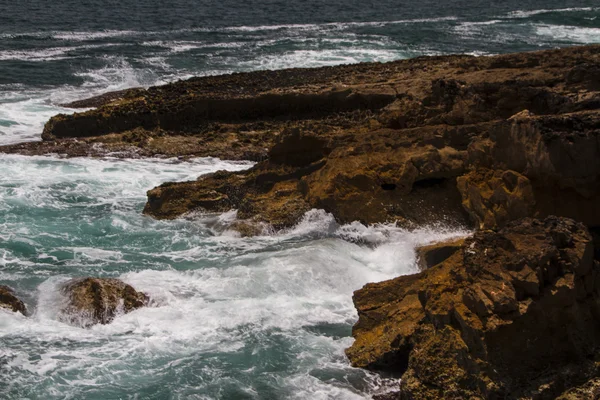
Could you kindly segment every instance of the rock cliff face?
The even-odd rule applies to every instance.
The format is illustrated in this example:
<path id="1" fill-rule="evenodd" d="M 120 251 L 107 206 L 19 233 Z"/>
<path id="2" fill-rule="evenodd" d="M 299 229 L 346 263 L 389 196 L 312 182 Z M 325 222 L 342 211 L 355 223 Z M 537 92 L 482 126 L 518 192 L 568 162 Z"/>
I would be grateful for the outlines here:
<path id="1" fill-rule="evenodd" d="M 524 219 L 510 223 L 500 231 L 480 231 L 464 242 L 461 249 L 439 264 L 419 274 L 367 285 L 354 293 L 354 301 L 359 313 L 359 320 L 352 331 L 356 341 L 346 352 L 354 366 L 377 370 L 394 371 L 402 375 L 402 391 L 392 398 L 413 399 L 483 398 L 488 399 L 521 398 L 552 399 L 570 387 L 579 385 L 598 373 L 600 335 L 600 263 L 595 259 L 591 237 L 584 225 L 565 218 L 549 217 L 544 220 Z"/>

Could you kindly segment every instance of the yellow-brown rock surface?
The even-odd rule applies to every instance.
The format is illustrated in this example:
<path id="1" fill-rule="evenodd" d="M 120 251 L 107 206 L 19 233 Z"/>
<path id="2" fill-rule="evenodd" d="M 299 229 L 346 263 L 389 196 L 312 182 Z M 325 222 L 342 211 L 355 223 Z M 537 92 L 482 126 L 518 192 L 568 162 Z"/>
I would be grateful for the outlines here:
<path id="1" fill-rule="evenodd" d="M 532 185 L 528 178 L 514 171 L 494 171 L 482 169 L 478 169 L 457 178 L 457 186 L 463 200 L 463 206 L 477 227 L 481 229 L 494 229 L 504 227 L 508 222 L 518 219 L 535 215 L 535 199 Z"/>
<path id="2" fill-rule="evenodd" d="M 357 102 L 362 105 L 354 111 L 334 111 L 334 105 L 294 119 L 281 115 L 288 122 L 276 134 L 264 160 L 248 171 L 200 178 L 196 181 L 164 185 L 149 192 L 145 213 L 158 218 L 174 218 L 190 211 L 221 211 L 238 208 L 241 218 L 270 223 L 277 228 L 295 224 L 307 209 L 320 208 L 332 213 L 340 223 L 358 221 L 369 223 L 395 221 L 409 227 L 443 221 L 486 228 L 502 227 L 509 221 L 527 216 L 565 215 L 596 227 L 600 223 L 600 146 L 600 93 L 594 83 L 593 65 L 600 62 L 600 46 L 551 51 L 480 58 L 458 56 L 428 58 L 383 64 L 337 67 L 335 78 L 358 97 L 382 91 L 381 102 Z M 308 83 L 293 90 L 319 95 L 329 91 Z M 312 81 L 333 76 L 330 69 L 313 70 Z M 394 98 L 386 97 L 391 87 L 396 94 Z"/>
<path id="3" fill-rule="evenodd" d="M 566 218 L 549 217 L 542 221 L 528 218 L 510 223 L 500 231 L 479 231 L 465 241 L 461 249 L 441 263 L 416 275 L 399 277 L 389 281 L 368 284 L 353 295 L 360 319 L 352 330 L 355 342 L 346 352 L 354 366 L 402 374 L 402 390 L 396 397 L 406 399 L 478 398 L 482 399 L 525 398 L 551 399 L 569 388 L 583 383 L 597 370 L 594 366 L 600 346 L 600 263 L 594 260 L 591 236 L 583 225 Z"/>

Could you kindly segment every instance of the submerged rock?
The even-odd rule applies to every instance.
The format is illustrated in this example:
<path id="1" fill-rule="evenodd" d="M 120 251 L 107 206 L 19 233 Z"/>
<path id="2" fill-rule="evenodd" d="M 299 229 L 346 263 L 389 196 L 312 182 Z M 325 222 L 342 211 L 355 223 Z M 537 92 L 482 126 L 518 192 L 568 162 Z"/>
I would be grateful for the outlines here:
<path id="1" fill-rule="evenodd" d="M 61 292 L 67 297 L 67 305 L 63 308 L 61 318 L 70 323 L 87 327 L 98 323 L 103 324 L 110 323 L 118 313 L 127 313 L 146 305 L 149 299 L 147 295 L 141 292 L 137 292 L 133 287 L 117 279 L 107 278 L 85 278 L 81 279 L 73 279 L 67 282 L 61 287 Z"/>
<path id="2" fill-rule="evenodd" d="M 25 304 L 19 299 L 15 295 L 13 290 L 7 286 L 3 285 L 0 285 L 0 308 L 8 309 L 14 312 L 19 312 L 26 316 L 27 311 Z"/>
<path id="3" fill-rule="evenodd" d="M 600 263 L 595 260 L 592 239 L 585 226 L 565 218 L 549 217 L 542 221 L 528 218 L 510 223 L 500 231 L 479 231 L 465 241 L 461 249 L 439 264 L 418 274 L 367 285 L 354 293 L 354 303 L 358 310 L 359 320 L 352 330 L 356 341 L 346 352 L 354 366 L 402 375 L 401 390 L 395 398 L 408 399 L 474 398 L 481 399 L 521 398 L 552 399 L 568 389 L 583 384 L 598 373 L 600 358 Z"/>

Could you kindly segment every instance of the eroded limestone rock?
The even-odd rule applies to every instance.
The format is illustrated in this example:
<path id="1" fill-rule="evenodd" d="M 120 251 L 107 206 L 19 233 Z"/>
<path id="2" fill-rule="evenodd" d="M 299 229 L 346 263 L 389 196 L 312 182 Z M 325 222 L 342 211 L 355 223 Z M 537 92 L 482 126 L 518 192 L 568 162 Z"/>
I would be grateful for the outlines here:
<path id="1" fill-rule="evenodd" d="M 479 231 L 465 241 L 461 249 L 441 263 L 421 273 L 367 285 L 354 293 L 354 301 L 359 313 L 359 320 L 352 330 L 355 342 L 346 352 L 354 366 L 402 374 L 402 391 L 396 397 L 406 399 L 475 398 L 480 399 L 525 398 L 533 394 L 539 399 L 552 399 L 569 388 L 583 383 L 590 378 L 590 363 L 600 360 L 600 263 L 593 258 L 593 246 L 589 231 L 582 225 L 566 218 L 549 217 L 542 221 L 528 218 L 510 223 L 500 231 Z"/>
<path id="2" fill-rule="evenodd" d="M 429 58 L 389 64 L 384 71 L 377 66 L 366 67 L 373 75 L 358 77 L 352 68 L 339 68 L 337 78 L 353 90 L 387 93 L 392 86 L 397 94 L 395 100 L 383 107 L 364 107 L 365 112 L 310 120 L 290 120 L 275 138 L 266 159 L 248 171 L 233 173 L 218 179 L 208 176 L 197 181 L 164 185 L 149 192 L 145 213 L 158 218 L 173 218 L 190 211 L 219 212 L 238 208 L 241 218 L 270 223 L 276 228 L 293 225 L 311 208 L 324 209 L 342 223 L 358 221 L 368 224 L 394 221 L 408 227 L 440 222 L 498 229 L 512 220 L 528 216 L 560 215 L 573 218 L 591 226 L 600 226 L 600 113 L 600 92 L 592 82 L 596 65 L 600 60 L 600 46 L 483 58 L 453 57 Z M 371 80 L 377 76 L 384 85 L 378 86 Z"/>
<path id="3" fill-rule="evenodd" d="M 469 214 L 477 227 L 481 229 L 492 229 L 501 228 L 511 221 L 526 217 L 534 216 L 535 210 L 535 201 L 533 189 L 528 178 L 514 171 L 495 171 L 478 169 L 458 178 L 457 185 L 463 200 L 463 206 Z"/>
<path id="4" fill-rule="evenodd" d="M 447 241 L 420 247 L 416 249 L 417 262 L 420 270 L 423 271 L 436 265 L 444 261 L 458 251 L 461 250 L 465 239 L 461 237 L 461 239 Z"/>

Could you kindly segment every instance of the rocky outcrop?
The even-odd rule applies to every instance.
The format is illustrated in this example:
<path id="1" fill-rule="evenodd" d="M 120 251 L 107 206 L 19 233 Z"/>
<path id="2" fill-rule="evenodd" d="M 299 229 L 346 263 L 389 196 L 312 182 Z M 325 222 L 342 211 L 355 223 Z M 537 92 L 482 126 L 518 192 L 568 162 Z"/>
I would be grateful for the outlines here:
<path id="1" fill-rule="evenodd" d="M 0 285 L 0 308 L 6 309 L 15 312 L 19 312 L 24 315 L 28 313 L 25 305 L 20 299 L 16 297 L 13 290 L 7 286 L 4 285 Z"/>
<path id="2" fill-rule="evenodd" d="M 396 92 L 395 100 L 382 108 L 371 108 L 350 123 L 347 115 L 327 124 L 317 119 L 297 121 L 277 134 L 265 160 L 246 172 L 202 177 L 196 181 L 164 185 L 149 192 L 145 213 L 158 218 L 174 218 L 190 211 L 223 211 L 235 207 L 243 218 L 270 223 L 277 227 L 293 225 L 307 209 L 320 208 L 333 214 L 342 223 L 358 220 L 364 223 L 395 221 L 408 227 L 442 221 L 486 228 L 500 228 L 510 221 L 529 216 L 561 215 L 577 219 L 590 226 L 600 226 L 600 208 L 595 206 L 600 199 L 600 94 L 593 83 L 594 65 L 600 62 L 600 46 L 568 49 L 485 58 L 457 57 L 426 58 L 381 65 L 339 67 L 337 77 L 351 87 L 376 90 L 375 77 Z M 361 75 L 362 83 L 358 84 L 352 68 L 369 70 L 372 75 Z"/>
<path id="3" fill-rule="evenodd" d="M 520 398 L 552 399 L 568 389 L 582 384 L 597 372 L 594 362 L 600 361 L 600 263 L 595 259 L 592 239 L 585 226 L 565 218 L 549 217 L 542 221 L 528 218 L 510 223 L 500 231 L 479 231 L 465 241 L 461 249 L 439 264 L 418 274 L 367 285 L 354 293 L 354 301 L 359 313 L 359 320 L 352 330 L 355 342 L 346 352 L 354 366 L 397 373 L 402 376 L 402 391 L 393 396 L 404 399 L 473 398 L 491 399 Z"/>
<path id="4" fill-rule="evenodd" d="M 117 314 L 130 312 L 147 304 L 149 299 L 147 295 L 137 291 L 131 286 L 117 279 L 105 278 L 85 278 L 83 279 L 73 279 L 67 282 L 61 287 L 61 292 L 66 296 L 66 305 L 62 308 L 61 319 L 72 324 L 87 327 L 98 323 L 106 324 L 111 322 Z"/>
<path id="5" fill-rule="evenodd" d="M 589 46 L 491 57 L 452 56 L 419 58 L 382 64 L 376 63 L 309 69 L 267 71 L 198 78 L 159 87 L 132 90 L 92 100 L 98 109 L 53 117 L 44 128 L 43 142 L 5 146 L 0 151 L 28 154 L 52 153 L 78 155 L 134 157 L 149 156 L 209 156 L 260 161 L 252 170 L 232 174 L 220 173 L 189 182 L 170 183 L 150 191 L 144 213 L 159 218 L 175 218 L 189 212 L 218 212 L 235 208 L 245 227 L 257 222 L 283 227 L 295 224 L 307 209 L 320 208 L 332 213 L 340 222 L 359 221 L 366 223 L 396 221 L 407 227 L 442 221 L 492 228 L 524 216 L 563 215 L 593 226 L 600 226 L 600 145 L 600 89 L 597 83 L 597 66 L 600 62 L 600 46 Z"/>

